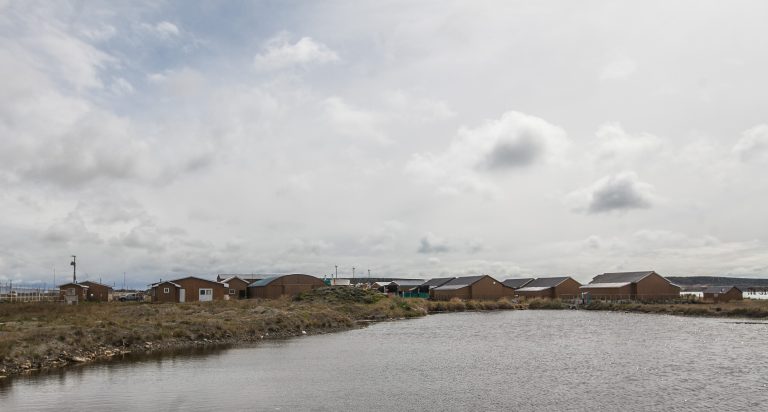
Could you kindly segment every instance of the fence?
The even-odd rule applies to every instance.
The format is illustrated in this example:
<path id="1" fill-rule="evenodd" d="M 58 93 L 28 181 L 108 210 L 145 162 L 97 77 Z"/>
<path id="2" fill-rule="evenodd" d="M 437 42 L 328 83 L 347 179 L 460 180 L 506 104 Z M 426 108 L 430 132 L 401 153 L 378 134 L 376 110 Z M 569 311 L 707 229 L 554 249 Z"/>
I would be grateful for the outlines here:
<path id="1" fill-rule="evenodd" d="M 60 296 L 59 289 L 38 288 L 30 287 L 19 287 L 8 285 L 0 285 L 0 302 L 50 302 L 60 300 Z"/>

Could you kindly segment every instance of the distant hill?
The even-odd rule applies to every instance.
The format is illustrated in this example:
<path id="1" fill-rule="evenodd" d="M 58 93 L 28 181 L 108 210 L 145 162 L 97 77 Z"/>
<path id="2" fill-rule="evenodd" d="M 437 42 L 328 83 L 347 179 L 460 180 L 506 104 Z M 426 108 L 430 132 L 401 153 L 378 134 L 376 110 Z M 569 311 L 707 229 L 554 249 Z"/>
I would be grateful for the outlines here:
<path id="1" fill-rule="evenodd" d="M 735 277 L 701 276 L 691 276 L 685 277 L 667 276 L 666 278 L 671 281 L 671 282 L 680 286 L 685 290 L 693 290 L 709 286 L 735 286 L 745 288 L 751 287 L 768 288 L 768 279 L 747 278 Z"/>

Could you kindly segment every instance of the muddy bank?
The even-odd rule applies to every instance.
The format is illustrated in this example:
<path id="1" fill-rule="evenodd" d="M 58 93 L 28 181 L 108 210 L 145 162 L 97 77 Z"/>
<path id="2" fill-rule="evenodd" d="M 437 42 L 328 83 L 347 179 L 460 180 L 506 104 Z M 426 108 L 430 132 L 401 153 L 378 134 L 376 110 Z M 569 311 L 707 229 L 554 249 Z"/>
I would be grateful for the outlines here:
<path id="1" fill-rule="evenodd" d="M 0 304 L 0 376 L 9 376 L 119 358 L 129 354 L 159 353 L 194 348 L 256 343 L 264 340 L 336 332 L 362 327 L 372 322 L 417 317 L 433 313 L 480 310 L 524 309 L 524 305 L 512 304 L 505 300 L 494 302 L 432 302 L 421 299 L 388 298 L 378 293 L 351 288 L 323 288 L 292 299 L 231 301 L 177 304 L 113 303 L 69 305 L 55 304 Z"/>

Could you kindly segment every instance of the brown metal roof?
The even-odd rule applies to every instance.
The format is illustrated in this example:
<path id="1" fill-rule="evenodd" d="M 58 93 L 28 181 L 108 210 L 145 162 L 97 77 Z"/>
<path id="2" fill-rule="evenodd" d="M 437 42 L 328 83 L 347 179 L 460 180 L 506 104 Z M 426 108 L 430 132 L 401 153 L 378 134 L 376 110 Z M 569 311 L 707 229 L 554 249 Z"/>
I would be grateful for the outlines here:
<path id="1" fill-rule="evenodd" d="M 531 278 L 517 278 L 515 279 L 509 279 L 505 280 L 502 282 L 505 286 L 517 289 L 521 288 L 525 286 L 529 283 L 535 279 Z"/>
<path id="2" fill-rule="evenodd" d="M 545 288 L 554 287 L 558 285 L 570 277 L 566 276 L 564 277 L 558 277 L 538 278 L 525 285 L 526 288 Z"/>
<path id="3" fill-rule="evenodd" d="M 604 273 L 600 275 L 595 276 L 590 283 L 623 283 L 628 282 L 635 283 L 652 274 L 656 272 L 652 271 L 642 271 L 640 272 L 628 272 L 608 273 Z"/>
<path id="4" fill-rule="evenodd" d="M 736 289 L 740 292 L 743 292 L 738 287 L 732 286 L 712 286 L 705 289 L 704 289 L 703 293 L 714 293 L 718 294 L 725 293 L 729 292 L 732 289 Z"/>

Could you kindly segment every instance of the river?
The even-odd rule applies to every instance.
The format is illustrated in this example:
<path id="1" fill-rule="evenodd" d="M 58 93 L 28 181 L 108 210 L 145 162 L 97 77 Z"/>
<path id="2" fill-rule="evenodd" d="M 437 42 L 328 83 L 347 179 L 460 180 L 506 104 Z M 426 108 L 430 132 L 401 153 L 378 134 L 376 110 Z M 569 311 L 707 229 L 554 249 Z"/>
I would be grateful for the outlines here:
<path id="1" fill-rule="evenodd" d="M 267 342 L 254 346 L 105 363 L 3 381 L 0 385 L 0 411 L 84 410 L 108 411 L 165 410 L 194 411 L 237 410 L 314 410 L 325 411 L 406 410 L 702 410 L 768 410 L 768 323 L 641 314 L 575 311 L 502 311 L 498 312 L 442 314 L 417 319 L 381 323 L 346 332 Z"/>

